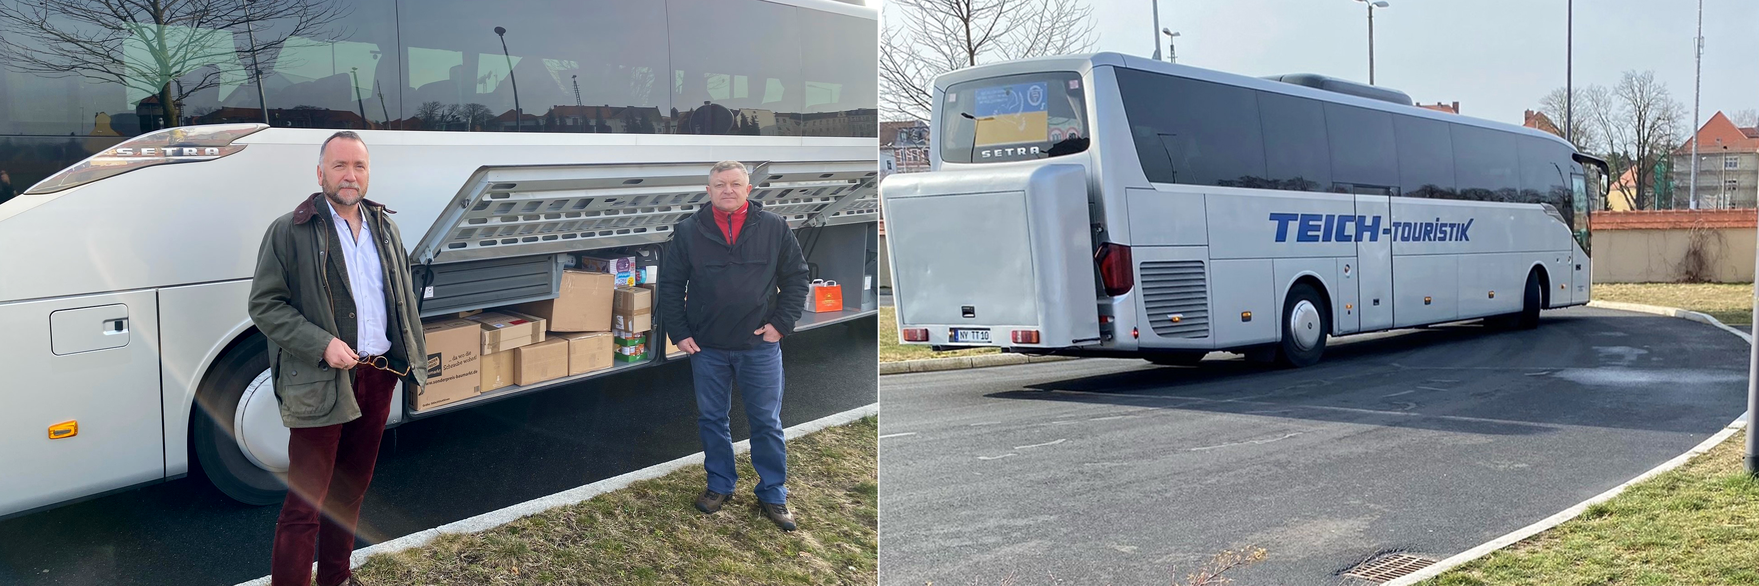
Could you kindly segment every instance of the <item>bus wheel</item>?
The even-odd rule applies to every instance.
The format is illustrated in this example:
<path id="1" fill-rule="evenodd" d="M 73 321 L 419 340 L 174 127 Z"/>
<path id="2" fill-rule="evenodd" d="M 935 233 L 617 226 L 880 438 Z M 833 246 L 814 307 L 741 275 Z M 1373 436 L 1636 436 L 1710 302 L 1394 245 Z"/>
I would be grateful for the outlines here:
<path id="1" fill-rule="evenodd" d="M 1281 339 L 1277 347 L 1277 361 L 1280 366 L 1300 368 L 1317 363 L 1324 351 L 1329 333 L 1329 318 L 1323 299 L 1313 287 L 1305 283 L 1298 283 L 1292 288 L 1284 305 Z"/>
<path id="2" fill-rule="evenodd" d="M 1523 302 L 1523 308 L 1516 322 L 1517 327 L 1521 329 L 1535 329 L 1539 324 L 1539 316 L 1543 303 L 1543 292 L 1538 273 L 1530 271 L 1525 287 Z"/>
<path id="3" fill-rule="evenodd" d="M 201 468 L 216 488 L 233 499 L 251 505 L 269 505 L 281 502 L 285 495 L 286 446 L 289 433 L 280 421 L 278 404 L 274 395 L 265 340 L 259 335 L 253 335 L 221 357 L 200 386 L 192 415 L 191 445 Z"/>
<path id="4" fill-rule="evenodd" d="M 1189 352 L 1175 352 L 1153 355 L 1147 358 L 1149 362 L 1162 366 L 1198 366 L 1203 358 L 1208 354 L 1204 351 L 1193 351 Z"/>

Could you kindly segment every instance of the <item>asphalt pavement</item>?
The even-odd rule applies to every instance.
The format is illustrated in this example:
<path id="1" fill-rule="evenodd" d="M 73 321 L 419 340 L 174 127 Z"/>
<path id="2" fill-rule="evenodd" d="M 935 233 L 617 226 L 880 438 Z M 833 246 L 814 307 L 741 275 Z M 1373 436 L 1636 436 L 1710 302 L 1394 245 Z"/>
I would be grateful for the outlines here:
<path id="1" fill-rule="evenodd" d="M 1226 549 L 1257 545 L 1268 550 L 1267 560 L 1229 575 L 1240 585 L 1364 584 L 1340 574 L 1363 561 L 1393 551 L 1441 559 L 1549 516 L 1682 454 L 1743 413 L 1749 348 L 1740 338 L 1713 327 L 1680 319 L 1589 308 L 1547 311 L 1538 330 L 1501 332 L 1466 324 L 1335 339 L 1321 364 L 1301 370 L 1277 370 L 1215 353 L 1198 368 L 1152 366 L 1144 361 L 1099 359 L 881 377 L 881 584 L 1021 584 L 1168 584 Z"/>
<path id="2" fill-rule="evenodd" d="M 680 362 L 528 394 L 480 407 L 411 422 L 388 432 L 363 509 L 358 547 L 409 534 L 701 451 L 688 362 Z M 278 506 L 250 507 L 227 499 L 197 472 L 185 478 L 0 522 L 0 584 L 116 585 L 145 584 L 232 584 L 266 575 Z M 875 318 L 868 318 L 785 337 L 782 348 L 788 381 L 782 411 L 783 425 L 790 426 L 875 402 Z M 735 441 L 749 436 L 742 409 L 736 399 L 731 417 Z"/>

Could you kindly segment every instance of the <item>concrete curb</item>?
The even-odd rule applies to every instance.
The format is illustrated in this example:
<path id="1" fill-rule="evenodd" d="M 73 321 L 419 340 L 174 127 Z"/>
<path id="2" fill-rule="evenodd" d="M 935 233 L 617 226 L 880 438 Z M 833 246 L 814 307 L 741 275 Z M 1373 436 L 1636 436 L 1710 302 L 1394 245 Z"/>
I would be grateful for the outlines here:
<path id="1" fill-rule="evenodd" d="M 1542 520 L 1445 559 L 1412 574 L 1384 583 L 1383 586 L 1411 586 L 1548 530 L 1580 515 L 1591 506 L 1612 499 L 1633 485 L 1677 468 L 1691 459 L 1712 449 L 1746 426 L 1751 414 L 1747 412 L 1690 450 L 1626 482 Z M 1729 326 L 1706 314 L 1677 308 L 1618 302 L 1590 301 L 1589 307 L 1637 312 L 1680 318 L 1712 325 L 1736 335 L 1752 344 L 1751 334 Z"/>
<path id="2" fill-rule="evenodd" d="M 351 568 L 358 568 L 371 556 L 391 553 L 422 546 L 443 534 L 456 533 L 477 533 L 498 527 L 527 516 L 586 501 L 600 495 L 624 488 L 637 481 L 653 479 L 703 462 L 704 454 L 700 452 L 694 454 L 554 494 L 411 534 L 354 551 L 351 557 Z M 878 414 L 878 402 L 786 428 L 784 432 L 786 438 L 793 439 L 824 429 L 845 424 Z M 237 585 L 242 586 L 268 586 L 270 578 L 266 576 Z M 749 452 L 749 440 L 734 443 L 735 454 Z"/>
<path id="3" fill-rule="evenodd" d="M 1042 356 L 1008 353 L 956 357 L 879 363 L 879 374 L 883 375 L 954 370 L 1070 360 L 1077 359 L 1073 357 L 1055 356 Z"/>

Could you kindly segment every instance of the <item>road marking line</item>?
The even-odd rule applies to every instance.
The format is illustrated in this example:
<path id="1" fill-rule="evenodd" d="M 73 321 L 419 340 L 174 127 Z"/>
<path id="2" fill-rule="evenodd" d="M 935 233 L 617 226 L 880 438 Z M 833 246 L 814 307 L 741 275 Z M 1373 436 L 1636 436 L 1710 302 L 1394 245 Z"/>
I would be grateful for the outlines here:
<path id="1" fill-rule="evenodd" d="M 1276 438 L 1253 440 L 1219 445 L 1194 448 L 1189 449 L 1189 451 L 1202 451 L 1242 445 L 1260 445 L 1282 440 L 1297 436 L 1301 434 L 1300 432 L 1292 432 Z"/>
<path id="2" fill-rule="evenodd" d="M 889 438 L 909 436 L 918 434 L 915 432 L 905 432 L 903 433 L 898 433 L 878 436 L 878 439 L 885 439 Z"/>
<path id="3" fill-rule="evenodd" d="M 1409 390 L 1401 392 L 1385 395 L 1383 395 L 1383 398 L 1387 398 L 1399 396 L 1407 394 L 1414 393 L 1416 390 Z"/>
<path id="4" fill-rule="evenodd" d="M 983 456 L 978 456 L 977 458 L 984 461 L 997 460 L 1017 455 L 1018 454 L 1012 453 L 1009 453 L 998 456 L 989 457 Z"/>
<path id="5" fill-rule="evenodd" d="M 1416 388 L 1418 389 L 1434 391 L 1441 391 L 1445 392 L 1447 389 L 1438 388 L 1430 387 L 1420 386 Z"/>
<path id="6" fill-rule="evenodd" d="M 1022 446 L 1017 446 L 1012 449 L 1021 450 L 1030 448 L 1050 446 L 1060 444 L 1066 442 L 1066 438 L 1045 443 Z"/>
<path id="7" fill-rule="evenodd" d="M 1129 418 L 1133 418 L 1137 416 L 1133 415 L 1117 415 L 1115 416 L 1111 416 L 1094 418 L 1090 418 L 1089 421 L 1105 421 L 1122 419 Z"/>
<path id="8" fill-rule="evenodd" d="M 1002 423 L 998 421 L 996 422 L 982 422 L 969 424 L 969 426 L 975 427 L 978 426 L 996 425 Z"/>

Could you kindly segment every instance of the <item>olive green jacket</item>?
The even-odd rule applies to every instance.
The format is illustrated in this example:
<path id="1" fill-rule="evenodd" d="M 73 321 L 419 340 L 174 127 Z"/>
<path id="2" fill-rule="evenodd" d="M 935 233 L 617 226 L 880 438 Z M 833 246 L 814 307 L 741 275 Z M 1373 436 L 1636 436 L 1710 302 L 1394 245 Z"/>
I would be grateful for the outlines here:
<path id="1" fill-rule="evenodd" d="M 342 247 L 322 193 L 312 195 L 291 212 L 276 219 L 268 228 L 261 244 L 247 309 L 254 324 L 268 339 L 272 378 L 284 425 L 290 428 L 318 427 L 349 422 L 362 414 L 353 394 L 353 370 L 333 369 L 322 359 L 330 340 L 340 337 L 333 305 L 338 298 L 353 303 L 350 290 L 330 290 L 334 281 L 349 287 L 343 260 L 334 256 Z M 386 357 L 398 372 L 413 363 L 403 380 L 405 396 L 413 396 L 426 381 L 426 355 L 407 253 L 395 224 L 386 215 L 394 212 L 375 202 L 363 200 L 361 205 L 364 221 L 369 223 L 384 271 L 387 306 L 386 317 L 393 348 Z M 354 348 L 356 340 L 343 340 Z"/>

